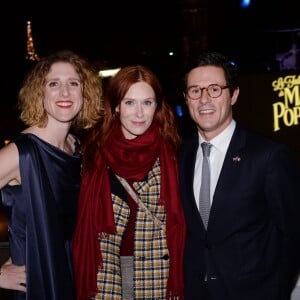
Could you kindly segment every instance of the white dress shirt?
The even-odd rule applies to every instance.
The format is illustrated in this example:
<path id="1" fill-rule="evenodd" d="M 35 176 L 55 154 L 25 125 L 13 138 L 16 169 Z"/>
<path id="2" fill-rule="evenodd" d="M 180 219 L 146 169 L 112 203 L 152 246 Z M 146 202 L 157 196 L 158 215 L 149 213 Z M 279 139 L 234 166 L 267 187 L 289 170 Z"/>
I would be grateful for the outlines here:
<path id="1" fill-rule="evenodd" d="M 214 193 L 221 170 L 228 147 L 235 129 L 236 123 L 233 119 L 227 128 L 221 132 L 221 133 L 211 140 L 209 141 L 204 140 L 198 131 L 199 141 L 199 146 L 197 152 L 195 167 L 194 172 L 194 181 L 193 186 L 196 203 L 199 209 L 199 199 L 201 183 L 202 169 L 203 154 L 201 144 L 203 142 L 208 142 L 212 144 L 211 153 L 210 151 L 209 161 L 211 177 L 211 188 L 210 192 L 211 198 L 210 200 L 212 204 Z"/>

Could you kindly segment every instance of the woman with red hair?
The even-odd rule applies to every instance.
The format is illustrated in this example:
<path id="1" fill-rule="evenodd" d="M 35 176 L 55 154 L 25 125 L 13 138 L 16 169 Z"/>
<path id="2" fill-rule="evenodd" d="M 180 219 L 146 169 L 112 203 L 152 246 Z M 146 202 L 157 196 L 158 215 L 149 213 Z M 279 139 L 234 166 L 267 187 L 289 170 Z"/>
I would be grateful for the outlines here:
<path id="1" fill-rule="evenodd" d="M 148 299 L 183 299 L 183 250 L 185 238 L 185 220 L 179 196 L 178 176 L 176 155 L 180 139 L 176 129 L 173 112 L 165 100 L 158 80 L 151 70 L 143 66 L 138 65 L 123 68 L 109 81 L 104 99 L 105 115 L 93 129 L 83 146 L 83 177 L 80 194 L 77 225 L 73 242 L 73 252 L 78 299 Z"/>

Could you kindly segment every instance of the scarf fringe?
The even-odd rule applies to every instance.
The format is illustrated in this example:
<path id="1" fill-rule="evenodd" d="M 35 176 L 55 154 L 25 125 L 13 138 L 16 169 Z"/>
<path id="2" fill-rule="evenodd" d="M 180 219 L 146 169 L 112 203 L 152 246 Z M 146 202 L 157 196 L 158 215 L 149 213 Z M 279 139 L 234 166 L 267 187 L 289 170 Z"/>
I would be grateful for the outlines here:
<path id="1" fill-rule="evenodd" d="M 99 233 L 98 234 L 98 235 L 100 239 L 104 239 L 108 237 L 109 235 L 109 233 L 103 232 Z"/>
<path id="2" fill-rule="evenodd" d="M 170 292 L 169 295 L 168 297 L 167 295 L 167 300 L 184 300 L 184 296 L 182 295 L 175 294 Z"/>

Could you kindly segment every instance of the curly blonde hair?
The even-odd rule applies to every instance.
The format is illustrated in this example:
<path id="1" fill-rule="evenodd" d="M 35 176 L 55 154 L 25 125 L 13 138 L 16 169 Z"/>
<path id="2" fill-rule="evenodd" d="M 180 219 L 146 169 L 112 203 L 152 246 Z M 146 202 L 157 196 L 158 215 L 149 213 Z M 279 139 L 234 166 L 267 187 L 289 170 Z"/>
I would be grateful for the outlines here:
<path id="1" fill-rule="evenodd" d="M 49 56 L 43 58 L 36 63 L 27 75 L 19 92 L 18 97 L 18 107 L 21 112 L 20 119 L 28 126 L 36 125 L 40 127 L 45 127 L 48 121 L 46 112 L 45 112 L 43 103 L 44 97 L 44 89 L 46 82 L 46 77 L 49 72 L 52 65 L 58 62 L 65 62 L 69 63 L 74 67 L 80 78 L 83 89 L 83 105 L 81 110 L 73 121 L 72 126 L 77 129 L 84 129 L 91 128 L 99 119 L 103 113 L 102 90 L 101 80 L 97 73 L 89 63 L 78 55 L 71 51 L 67 50 L 63 50 L 54 53 Z"/>

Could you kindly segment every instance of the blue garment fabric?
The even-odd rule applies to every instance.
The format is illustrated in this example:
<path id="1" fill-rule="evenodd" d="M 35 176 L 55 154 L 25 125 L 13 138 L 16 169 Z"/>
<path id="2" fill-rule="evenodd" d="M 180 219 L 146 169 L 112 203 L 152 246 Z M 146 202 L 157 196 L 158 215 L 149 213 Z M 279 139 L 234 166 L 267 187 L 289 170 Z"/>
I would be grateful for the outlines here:
<path id="1" fill-rule="evenodd" d="M 75 299 L 75 286 L 73 278 L 71 243 L 77 214 L 77 204 L 80 182 L 81 157 L 79 153 L 70 155 L 31 134 L 19 134 L 14 141 L 18 149 L 22 185 L 18 186 L 5 186 L 2 190 L 2 200 L 9 227 L 9 238 L 10 252 L 13 263 L 19 265 L 26 264 L 26 273 L 27 293 L 15 292 L 13 299 L 18 300 L 22 299 L 33 300 L 37 299 L 50 300 L 70 300 Z"/>

